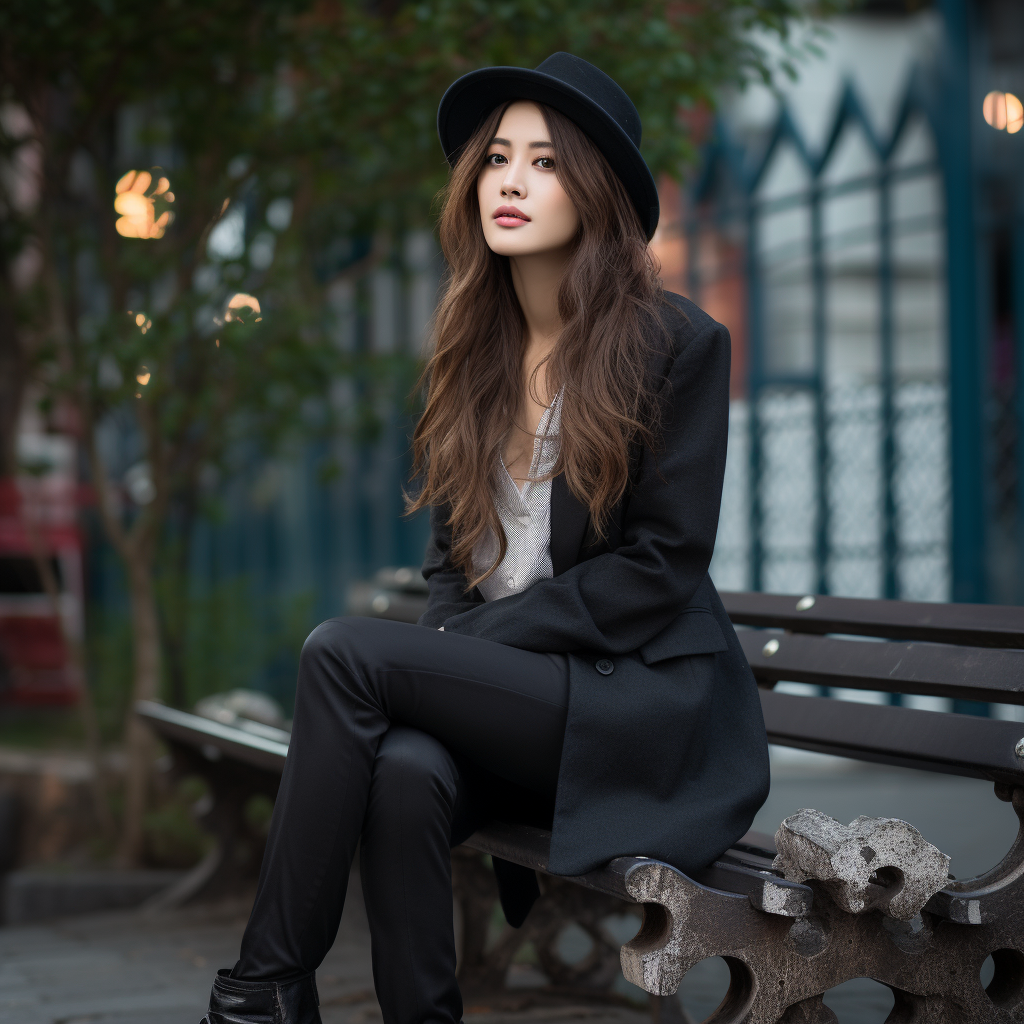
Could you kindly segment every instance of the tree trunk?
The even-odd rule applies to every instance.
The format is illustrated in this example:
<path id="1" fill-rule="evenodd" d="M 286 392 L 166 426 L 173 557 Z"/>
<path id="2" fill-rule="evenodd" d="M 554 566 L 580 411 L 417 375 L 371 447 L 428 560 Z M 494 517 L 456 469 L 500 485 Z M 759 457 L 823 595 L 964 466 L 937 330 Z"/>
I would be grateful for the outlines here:
<path id="1" fill-rule="evenodd" d="M 22 406 L 28 368 L 25 353 L 17 327 L 6 267 L 0 264 L 0 478 L 15 478 L 19 471 L 17 456 L 17 428 Z"/>
<path id="2" fill-rule="evenodd" d="M 159 691 L 159 666 L 160 660 L 157 610 L 153 586 L 151 547 L 140 537 L 126 554 L 133 629 L 133 665 L 134 673 L 132 705 L 128 710 L 128 727 L 126 731 L 126 784 L 124 814 L 118 860 L 122 866 L 136 866 L 141 859 L 143 840 L 143 823 L 153 759 L 153 740 L 149 731 L 132 711 L 136 701 L 157 699 Z"/>
<path id="3" fill-rule="evenodd" d="M 191 543 L 198 504 L 197 483 L 191 481 L 178 508 L 177 527 L 179 535 L 172 543 L 168 565 L 168 586 L 164 589 L 163 613 L 162 620 L 166 677 L 169 700 L 172 705 L 183 709 L 187 708 L 189 695 L 186 674 L 186 652 L 188 628 L 189 588 L 188 574 L 192 547 Z"/>

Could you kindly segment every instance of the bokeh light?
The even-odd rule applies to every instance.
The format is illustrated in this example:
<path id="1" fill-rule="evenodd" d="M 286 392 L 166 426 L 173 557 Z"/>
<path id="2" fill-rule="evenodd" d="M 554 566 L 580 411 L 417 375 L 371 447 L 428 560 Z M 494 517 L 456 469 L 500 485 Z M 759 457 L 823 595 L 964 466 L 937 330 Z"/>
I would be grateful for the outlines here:
<path id="1" fill-rule="evenodd" d="M 150 194 L 146 194 L 153 180 L 151 172 L 130 170 L 116 184 L 114 206 L 116 212 L 120 215 L 114 226 L 120 235 L 127 238 L 154 239 L 162 238 L 173 214 L 166 209 L 157 218 L 155 208 L 155 200 L 158 195 L 164 202 L 174 202 L 174 195 L 169 190 L 170 183 L 166 177 L 160 177 L 155 188 Z"/>
<path id="2" fill-rule="evenodd" d="M 225 318 L 226 321 L 237 320 L 241 321 L 241 317 L 238 311 L 244 308 L 247 308 L 258 314 L 261 312 L 260 302 L 254 296 L 240 292 L 233 295 L 228 303 Z"/>
<path id="3" fill-rule="evenodd" d="M 987 123 L 997 130 L 1004 130 L 1011 134 L 1019 132 L 1024 125 L 1024 103 L 1013 93 L 994 90 L 988 93 L 983 102 L 983 115 Z"/>

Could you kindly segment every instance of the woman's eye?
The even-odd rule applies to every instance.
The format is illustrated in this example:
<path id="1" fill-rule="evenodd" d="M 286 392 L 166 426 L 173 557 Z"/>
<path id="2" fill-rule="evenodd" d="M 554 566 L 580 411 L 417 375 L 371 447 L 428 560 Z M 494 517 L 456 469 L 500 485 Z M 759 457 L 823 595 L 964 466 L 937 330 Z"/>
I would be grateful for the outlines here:
<path id="1" fill-rule="evenodd" d="M 486 162 L 490 165 L 495 166 L 508 162 L 507 161 L 504 155 L 499 153 L 491 154 L 486 158 Z"/>
<path id="2" fill-rule="evenodd" d="M 553 157 L 540 157 L 535 163 L 543 169 L 553 169 L 555 165 Z"/>

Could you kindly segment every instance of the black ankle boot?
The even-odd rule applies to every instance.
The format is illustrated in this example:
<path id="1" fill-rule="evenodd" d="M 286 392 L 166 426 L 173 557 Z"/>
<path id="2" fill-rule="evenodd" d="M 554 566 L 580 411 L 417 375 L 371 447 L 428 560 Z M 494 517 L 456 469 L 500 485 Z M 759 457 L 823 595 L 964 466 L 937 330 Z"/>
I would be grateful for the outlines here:
<path id="1" fill-rule="evenodd" d="M 209 1010 L 199 1024 L 322 1024 L 318 1009 L 319 1001 L 313 973 L 288 982 L 250 981 L 230 978 L 230 969 L 218 970 L 211 992 Z"/>

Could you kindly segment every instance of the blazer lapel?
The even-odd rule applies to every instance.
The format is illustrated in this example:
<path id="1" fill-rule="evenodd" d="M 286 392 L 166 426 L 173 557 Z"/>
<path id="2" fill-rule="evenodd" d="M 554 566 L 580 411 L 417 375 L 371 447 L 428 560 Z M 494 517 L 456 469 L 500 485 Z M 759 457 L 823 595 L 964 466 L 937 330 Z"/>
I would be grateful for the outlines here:
<path id="1" fill-rule="evenodd" d="M 550 549 L 553 573 L 556 577 L 576 564 L 589 519 L 589 510 L 572 494 L 567 485 L 564 474 L 553 477 L 551 490 Z"/>

